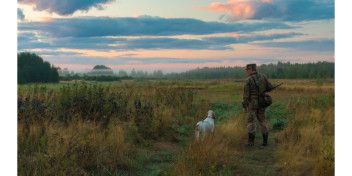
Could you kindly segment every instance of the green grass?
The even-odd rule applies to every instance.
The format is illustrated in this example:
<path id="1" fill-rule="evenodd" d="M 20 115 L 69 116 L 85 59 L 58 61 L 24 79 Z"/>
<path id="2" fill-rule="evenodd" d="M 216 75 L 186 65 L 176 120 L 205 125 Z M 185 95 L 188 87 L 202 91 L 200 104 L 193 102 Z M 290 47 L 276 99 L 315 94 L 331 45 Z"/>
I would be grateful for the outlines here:
<path id="1" fill-rule="evenodd" d="M 292 117 L 292 112 L 290 113 L 285 104 L 272 104 L 271 106 L 266 109 L 266 118 L 270 125 L 271 129 L 271 131 L 279 131 L 284 129 L 288 124 L 288 119 L 291 114 Z"/>
<path id="2" fill-rule="evenodd" d="M 211 86 L 208 90 L 214 91 L 218 91 L 222 92 L 220 91 L 227 92 L 234 91 L 243 90 L 244 81 L 242 84 L 237 82 L 231 82 L 229 83 L 221 83 Z"/>

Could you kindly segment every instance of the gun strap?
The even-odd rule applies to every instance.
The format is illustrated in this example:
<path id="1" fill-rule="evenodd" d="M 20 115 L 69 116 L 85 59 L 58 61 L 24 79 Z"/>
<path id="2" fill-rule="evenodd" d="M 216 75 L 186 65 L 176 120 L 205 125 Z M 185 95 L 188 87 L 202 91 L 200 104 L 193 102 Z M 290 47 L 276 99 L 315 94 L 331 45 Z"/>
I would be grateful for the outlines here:
<path id="1" fill-rule="evenodd" d="M 253 76 L 250 77 L 253 79 L 253 80 L 255 84 L 258 94 L 258 100 L 260 95 L 261 95 L 258 85 L 257 85 L 255 80 Z"/>

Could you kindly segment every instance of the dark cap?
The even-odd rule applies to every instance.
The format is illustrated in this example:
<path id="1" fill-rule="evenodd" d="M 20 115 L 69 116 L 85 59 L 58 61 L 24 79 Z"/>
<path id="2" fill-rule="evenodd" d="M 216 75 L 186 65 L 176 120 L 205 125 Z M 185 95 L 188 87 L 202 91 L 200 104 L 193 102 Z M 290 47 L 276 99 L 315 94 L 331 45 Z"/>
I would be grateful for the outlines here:
<path id="1" fill-rule="evenodd" d="M 245 70 L 252 69 L 254 71 L 256 71 L 256 64 L 247 64 Z"/>

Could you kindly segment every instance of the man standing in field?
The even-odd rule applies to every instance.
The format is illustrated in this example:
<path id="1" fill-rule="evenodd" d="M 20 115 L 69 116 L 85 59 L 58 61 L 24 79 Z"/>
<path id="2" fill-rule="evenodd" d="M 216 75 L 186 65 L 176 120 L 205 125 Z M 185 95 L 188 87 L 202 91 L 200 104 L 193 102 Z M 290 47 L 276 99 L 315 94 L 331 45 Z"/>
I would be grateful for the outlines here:
<path id="1" fill-rule="evenodd" d="M 256 131 L 256 127 L 255 118 L 257 118 L 259 122 L 261 129 L 263 138 L 263 142 L 260 148 L 267 146 L 268 136 L 269 131 L 266 125 L 265 120 L 266 120 L 265 113 L 265 108 L 261 107 L 258 102 L 258 93 L 256 84 L 259 88 L 260 93 L 264 93 L 270 91 L 273 87 L 272 85 L 264 75 L 257 72 L 256 69 L 256 64 L 247 64 L 245 69 L 249 77 L 246 80 L 244 88 L 242 105 L 245 113 L 248 113 L 248 120 L 247 124 L 248 136 L 248 145 L 253 147 L 254 143 L 255 135 Z"/>

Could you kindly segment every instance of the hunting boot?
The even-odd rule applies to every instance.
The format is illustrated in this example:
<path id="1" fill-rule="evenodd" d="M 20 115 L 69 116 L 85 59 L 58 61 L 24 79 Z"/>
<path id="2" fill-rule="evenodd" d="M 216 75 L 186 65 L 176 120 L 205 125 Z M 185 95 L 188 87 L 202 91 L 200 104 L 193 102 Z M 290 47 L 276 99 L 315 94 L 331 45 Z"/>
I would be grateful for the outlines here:
<path id="1" fill-rule="evenodd" d="M 262 134 L 263 138 L 263 142 L 260 146 L 261 150 L 262 149 L 267 146 L 268 137 L 268 133 L 264 133 Z"/>
<path id="2" fill-rule="evenodd" d="M 250 146 L 253 146 L 254 145 L 255 133 L 248 133 L 248 144 L 246 145 Z"/>

